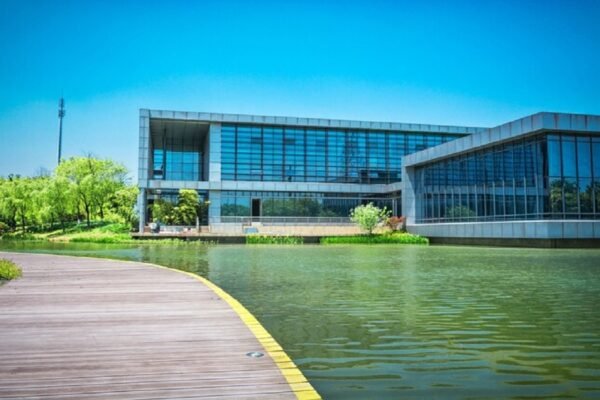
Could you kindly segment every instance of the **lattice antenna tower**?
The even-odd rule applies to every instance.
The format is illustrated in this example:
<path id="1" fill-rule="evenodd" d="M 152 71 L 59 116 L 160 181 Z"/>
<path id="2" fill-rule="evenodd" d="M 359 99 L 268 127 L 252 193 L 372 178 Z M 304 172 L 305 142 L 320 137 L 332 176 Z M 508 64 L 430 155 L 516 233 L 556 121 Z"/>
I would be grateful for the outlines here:
<path id="1" fill-rule="evenodd" d="M 58 163 L 59 165 L 61 161 L 62 141 L 63 116 L 64 117 L 65 116 L 64 99 L 61 97 L 59 101 L 58 117 L 59 119 L 59 127 L 58 148 Z"/>

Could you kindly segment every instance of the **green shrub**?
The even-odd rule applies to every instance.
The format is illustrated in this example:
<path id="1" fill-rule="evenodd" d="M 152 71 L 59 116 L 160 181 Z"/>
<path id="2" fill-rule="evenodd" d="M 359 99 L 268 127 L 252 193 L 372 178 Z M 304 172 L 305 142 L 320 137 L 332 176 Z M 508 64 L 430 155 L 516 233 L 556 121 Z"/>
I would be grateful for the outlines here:
<path id="1" fill-rule="evenodd" d="M 21 232 L 13 232 L 11 233 L 7 233 L 2 236 L 2 240 L 6 240 L 27 241 L 36 241 L 40 240 L 34 235 L 30 233 L 26 232 L 25 233 Z"/>
<path id="2" fill-rule="evenodd" d="M 0 259 L 0 280 L 9 280 L 21 277 L 22 273 L 20 268 L 12 262 L 8 260 L 4 259 Z"/>
<path id="3" fill-rule="evenodd" d="M 292 236 L 272 236 L 264 235 L 252 234 L 246 236 L 246 244 L 273 244 L 296 245 L 303 244 L 304 241 L 302 237 Z"/>
<path id="4" fill-rule="evenodd" d="M 92 233 L 86 234 L 87 233 L 77 234 L 77 235 L 70 238 L 69 242 L 90 243 L 122 243 L 130 241 L 131 239 L 129 235 L 119 234 L 96 234 Z"/>
<path id="5" fill-rule="evenodd" d="M 9 232 L 10 231 L 10 227 L 5 223 L 0 221 L 0 236 L 1 236 Z"/>
<path id="6" fill-rule="evenodd" d="M 394 232 L 392 233 L 370 235 L 339 236 L 322 237 L 320 241 L 321 244 L 426 244 L 430 241 L 426 238 L 421 236 L 408 233 L 398 232 Z"/>

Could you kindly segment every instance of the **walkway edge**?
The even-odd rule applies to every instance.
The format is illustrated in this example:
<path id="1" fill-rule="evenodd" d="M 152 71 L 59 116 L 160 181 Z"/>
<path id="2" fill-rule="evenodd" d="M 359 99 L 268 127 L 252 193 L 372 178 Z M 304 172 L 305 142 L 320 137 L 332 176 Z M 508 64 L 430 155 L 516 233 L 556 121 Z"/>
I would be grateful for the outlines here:
<path id="1" fill-rule="evenodd" d="M 163 266 L 158 264 L 142 263 L 157 268 L 165 269 L 187 275 L 199 281 L 208 287 L 232 308 L 257 339 L 271 357 L 290 386 L 298 400 L 321 400 L 322 398 L 278 343 L 261 324 L 252 313 L 247 310 L 239 301 L 215 284 L 207 279 L 193 273 Z"/>

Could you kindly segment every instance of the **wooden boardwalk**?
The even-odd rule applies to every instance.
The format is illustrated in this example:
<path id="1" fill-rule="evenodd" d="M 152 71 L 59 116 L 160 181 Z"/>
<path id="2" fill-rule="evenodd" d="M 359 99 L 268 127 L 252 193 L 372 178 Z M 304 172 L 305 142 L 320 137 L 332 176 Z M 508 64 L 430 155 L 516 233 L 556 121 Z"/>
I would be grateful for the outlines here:
<path id="1" fill-rule="evenodd" d="M 22 267 L 24 277 L 0 286 L 0 399 L 245 399 L 319 399 L 318 395 L 277 344 L 251 315 L 233 299 L 213 285 L 186 274 L 146 264 L 99 259 L 30 254 L 0 253 L 0 258 L 10 259 Z M 252 358 L 245 354 L 254 351 L 265 353 L 264 357 Z"/>

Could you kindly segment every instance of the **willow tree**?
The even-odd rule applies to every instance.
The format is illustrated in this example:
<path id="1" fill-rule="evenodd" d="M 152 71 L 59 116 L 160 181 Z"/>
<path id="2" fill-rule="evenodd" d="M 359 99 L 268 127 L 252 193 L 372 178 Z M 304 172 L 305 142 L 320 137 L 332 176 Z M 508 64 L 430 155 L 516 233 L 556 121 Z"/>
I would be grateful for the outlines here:
<path id="1" fill-rule="evenodd" d="M 105 208 L 113 194 L 126 186 L 126 179 L 127 171 L 124 166 L 111 160 L 105 159 L 100 159 L 89 156 L 85 157 L 74 157 L 64 161 L 56 168 L 56 176 L 66 178 L 73 186 L 73 191 L 77 201 L 83 209 L 88 227 L 90 226 L 90 221 L 93 215 L 97 212 L 101 219 L 104 219 Z"/>

